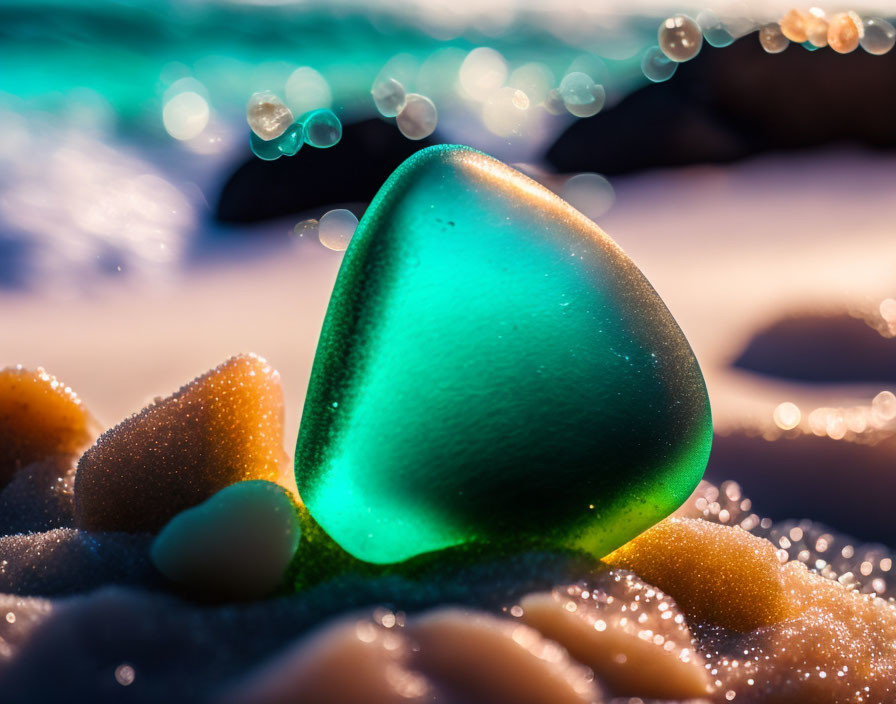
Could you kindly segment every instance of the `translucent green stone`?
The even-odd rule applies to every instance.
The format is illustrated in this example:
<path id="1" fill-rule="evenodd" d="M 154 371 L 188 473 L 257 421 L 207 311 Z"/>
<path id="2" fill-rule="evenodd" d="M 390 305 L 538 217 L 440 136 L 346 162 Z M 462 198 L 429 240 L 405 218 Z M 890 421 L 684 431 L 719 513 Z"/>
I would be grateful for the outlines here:
<path id="1" fill-rule="evenodd" d="M 467 147 L 443 146 L 422 150 L 403 164 L 382 187 L 359 224 L 340 270 L 322 331 L 303 414 L 296 454 L 297 487 L 314 519 L 350 554 L 368 562 L 391 563 L 446 547 L 474 543 L 507 550 L 535 547 L 584 550 L 600 558 L 672 512 L 684 501 L 702 477 L 711 444 L 711 416 L 704 382 L 694 355 L 675 320 L 640 271 L 596 225 L 546 189 L 506 165 Z"/>

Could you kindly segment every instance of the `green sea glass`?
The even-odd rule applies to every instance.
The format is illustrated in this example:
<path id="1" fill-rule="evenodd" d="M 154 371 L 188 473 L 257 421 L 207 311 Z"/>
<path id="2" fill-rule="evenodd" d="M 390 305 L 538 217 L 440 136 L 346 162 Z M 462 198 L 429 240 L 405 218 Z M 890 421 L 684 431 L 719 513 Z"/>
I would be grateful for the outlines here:
<path id="1" fill-rule="evenodd" d="M 697 485 L 705 467 L 711 443 L 711 415 L 701 371 L 683 333 L 650 284 L 616 244 L 591 221 L 543 187 L 495 159 L 465 147 L 441 146 L 422 150 L 399 167 L 377 194 L 359 225 L 342 264 L 322 331 L 304 409 L 296 453 L 296 476 L 301 495 L 314 519 L 351 555 L 373 563 L 391 563 L 450 546 L 477 544 L 499 549 L 548 548 L 583 550 L 600 558 L 675 510 Z"/>

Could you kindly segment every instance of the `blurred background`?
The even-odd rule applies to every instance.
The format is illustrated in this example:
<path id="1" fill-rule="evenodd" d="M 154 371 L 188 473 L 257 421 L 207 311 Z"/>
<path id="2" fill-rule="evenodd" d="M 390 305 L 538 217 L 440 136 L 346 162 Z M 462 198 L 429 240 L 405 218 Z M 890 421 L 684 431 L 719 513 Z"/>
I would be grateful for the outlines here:
<path id="1" fill-rule="evenodd" d="M 0 365 L 43 366 L 74 388 L 106 427 L 238 352 L 257 351 L 281 371 L 287 399 L 287 450 L 292 449 L 321 321 L 353 225 L 388 174 L 416 149 L 442 142 L 469 144 L 512 164 L 563 196 L 607 231 L 644 271 L 685 331 L 705 372 L 713 407 L 716 436 L 708 477 L 738 480 L 760 514 L 778 519 L 810 517 L 862 539 L 896 544 L 889 508 L 896 485 L 896 152 L 896 55 L 888 5 L 795 7 L 776 2 L 715 4 L 494 0 L 351 2 L 128 1 L 52 2 L 0 2 Z M 281 142 L 252 138 L 246 105 L 261 90 L 274 93 L 265 110 L 285 110 L 305 128 L 294 155 L 267 161 L 254 153 Z M 336 116 L 342 134 L 336 144 L 314 143 L 308 115 L 323 108 Z M 823 21 L 823 31 L 803 40 L 800 22 Z"/>

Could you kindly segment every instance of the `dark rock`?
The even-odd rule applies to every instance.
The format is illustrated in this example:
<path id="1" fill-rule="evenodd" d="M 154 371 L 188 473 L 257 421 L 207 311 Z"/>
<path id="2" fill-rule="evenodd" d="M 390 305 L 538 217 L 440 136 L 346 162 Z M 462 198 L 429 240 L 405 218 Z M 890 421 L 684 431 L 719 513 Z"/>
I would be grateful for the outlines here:
<path id="1" fill-rule="evenodd" d="M 811 52 L 794 44 L 781 54 L 771 55 L 762 50 L 755 32 L 720 50 L 705 45 L 698 58 L 680 65 L 670 81 L 645 87 L 629 95 L 616 106 L 588 119 L 576 120 L 546 154 L 548 163 L 561 172 L 590 171 L 611 174 L 700 163 L 722 163 L 769 151 L 802 149 L 837 143 L 852 143 L 876 149 L 896 147 L 896 51 L 878 57 L 859 50 L 842 56 L 827 48 Z"/>
<path id="2" fill-rule="evenodd" d="M 226 223 L 250 223 L 309 211 L 337 204 L 369 202 L 386 179 L 407 157 L 424 147 L 434 144 L 432 140 L 411 141 L 402 136 L 392 120 L 371 119 L 344 126 L 342 140 L 332 148 L 318 149 L 305 145 L 294 157 L 283 157 L 275 161 L 264 161 L 249 153 L 247 136 L 247 161 L 234 172 L 221 191 L 215 214 L 217 220 Z"/>
<path id="3" fill-rule="evenodd" d="M 733 363 L 735 367 L 754 372 L 803 382 L 824 383 L 896 383 L 896 340 L 885 338 L 861 320 L 845 315 L 834 316 L 808 315 L 780 320 L 756 334 Z"/>
<path id="4" fill-rule="evenodd" d="M 871 445 L 807 435 L 771 441 L 742 433 L 715 437 L 705 478 L 716 483 L 729 479 L 736 480 L 761 516 L 776 520 L 817 518 L 832 528 L 865 541 L 896 545 L 896 524 L 892 519 L 892 498 L 896 490 L 896 438 Z"/>

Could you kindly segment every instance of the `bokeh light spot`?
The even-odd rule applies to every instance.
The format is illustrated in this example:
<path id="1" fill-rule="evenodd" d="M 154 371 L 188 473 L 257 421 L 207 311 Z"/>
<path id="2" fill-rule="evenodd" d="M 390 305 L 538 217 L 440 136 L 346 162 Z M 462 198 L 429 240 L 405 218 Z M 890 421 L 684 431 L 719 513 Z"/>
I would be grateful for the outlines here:
<path id="1" fill-rule="evenodd" d="M 326 79 L 316 70 L 308 66 L 304 66 L 294 70 L 287 80 L 285 86 L 286 104 L 296 116 L 320 108 L 330 108 L 332 103 L 332 95 L 330 87 Z"/>
<path id="2" fill-rule="evenodd" d="M 561 197 L 586 216 L 594 220 L 605 214 L 615 202 L 615 192 L 609 181 L 604 177 L 595 173 L 581 173 L 572 177 L 565 182 L 561 191 Z"/>
<path id="3" fill-rule="evenodd" d="M 168 134 L 175 139 L 182 141 L 190 140 L 200 135 L 209 122 L 210 112 L 207 100 L 192 90 L 174 95 L 165 105 L 163 109 L 163 124 Z"/>
<path id="4" fill-rule="evenodd" d="M 774 410 L 773 415 L 773 419 L 776 425 L 783 430 L 790 430 L 795 428 L 799 425 L 801 418 L 801 412 L 798 406 L 791 402 L 782 402 Z"/>
<path id="5" fill-rule="evenodd" d="M 461 65 L 459 73 L 460 85 L 467 95 L 475 100 L 484 101 L 493 93 L 504 85 L 508 72 L 507 63 L 501 54 L 495 50 L 487 47 L 480 47 L 470 51 Z"/>

